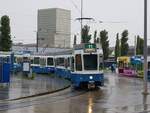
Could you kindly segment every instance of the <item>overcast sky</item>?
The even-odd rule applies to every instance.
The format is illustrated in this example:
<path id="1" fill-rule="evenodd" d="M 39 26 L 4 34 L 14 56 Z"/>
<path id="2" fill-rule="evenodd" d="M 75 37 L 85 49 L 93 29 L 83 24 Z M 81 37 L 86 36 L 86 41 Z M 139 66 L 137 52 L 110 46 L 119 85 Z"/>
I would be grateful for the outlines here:
<path id="1" fill-rule="evenodd" d="M 143 36 L 143 8 L 144 0 L 83 0 L 84 2 L 84 8 L 83 13 L 84 17 L 91 17 L 95 19 L 95 22 L 87 22 L 83 23 L 86 24 L 86 23 L 91 26 L 91 32 L 95 31 L 93 30 L 98 30 L 98 32 L 103 29 L 106 29 L 109 33 L 110 45 L 114 47 L 115 41 L 115 36 L 117 32 L 121 33 L 124 29 L 128 29 L 129 31 L 129 43 L 133 45 L 134 43 L 134 37 L 135 35 L 139 35 Z M 11 31 L 12 36 L 17 38 L 12 39 L 14 42 L 35 43 L 36 41 L 36 32 L 35 32 L 37 28 L 37 11 L 38 9 L 51 8 L 63 8 L 71 10 L 71 15 L 72 13 L 71 20 L 72 24 L 71 29 L 71 35 L 77 34 L 80 33 L 80 26 L 78 21 L 75 21 L 75 18 L 80 17 L 80 0 L 1 0 L 0 7 L 0 16 L 5 15 L 9 15 L 9 16 L 11 20 Z M 148 1 L 148 21 L 150 20 L 150 4 L 149 0 Z M 149 26 L 148 28 L 148 37 L 150 40 L 150 31 Z M 103 23 L 98 23 L 98 21 L 103 21 Z M 150 22 L 149 21 L 147 25 L 150 26 Z M 116 23 L 119 22 L 121 23 Z"/>

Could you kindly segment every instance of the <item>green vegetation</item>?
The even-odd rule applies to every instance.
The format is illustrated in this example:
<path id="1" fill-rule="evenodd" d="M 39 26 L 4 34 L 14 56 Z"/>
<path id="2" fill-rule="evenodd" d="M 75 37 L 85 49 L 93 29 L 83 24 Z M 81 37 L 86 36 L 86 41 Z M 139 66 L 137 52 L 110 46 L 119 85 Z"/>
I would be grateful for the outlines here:
<path id="1" fill-rule="evenodd" d="M 5 15 L 1 17 L 1 21 L 0 25 L 1 24 L 0 31 L 1 35 L 0 33 L 0 51 L 10 51 L 11 49 L 12 44 L 10 32 L 10 20 L 8 16 L 6 15 Z"/>
<path id="2" fill-rule="evenodd" d="M 100 42 L 102 49 L 104 57 L 104 61 L 105 60 L 108 58 L 109 54 L 109 45 L 108 36 L 108 32 L 106 30 L 102 30 L 100 33 Z"/>
<path id="3" fill-rule="evenodd" d="M 88 25 L 85 25 L 82 29 L 82 43 L 90 43 L 91 38 L 91 34 L 89 34 L 90 28 Z"/>
<path id="4" fill-rule="evenodd" d="M 142 70 L 140 71 L 138 71 L 138 75 L 139 77 L 143 77 L 144 75 L 144 71 Z"/>
<path id="5" fill-rule="evenodd" d="M 97 31 L 95 29 L 94 36 L 94 43 L 97 43 Z"/>
<path id="6" fill-rule="evenodd" d="M 142 38 L 138 35 L 137 38 L 136 50 L 136 54 L 139 55 L 143 55 L 144 45 L 144 39 Z"/>
<path id="7" fill-rule="evenodd" d="M 117 57 L 121 56 L 120 55 L 120 44 L 119 37 L 119 33 L 117 33 L 116 38 L 115 53 L 115 59 L 117 62 Z"/>
<path id="8" fill-rule="evenodd" d="M 128 40 L 128 30 L 124 30 L 122 33 L 121 40 L 121 56 L 125 56 L 129 54 L 128 53 L 129 46 L 127 42 Z"/>
<path id="9" fill-rule="evenodd" d="M 33 80 L 34 79 L 36 74 L 34 73 L 32 73 L 31 77 L 28 78 L 31 79 Z"/>

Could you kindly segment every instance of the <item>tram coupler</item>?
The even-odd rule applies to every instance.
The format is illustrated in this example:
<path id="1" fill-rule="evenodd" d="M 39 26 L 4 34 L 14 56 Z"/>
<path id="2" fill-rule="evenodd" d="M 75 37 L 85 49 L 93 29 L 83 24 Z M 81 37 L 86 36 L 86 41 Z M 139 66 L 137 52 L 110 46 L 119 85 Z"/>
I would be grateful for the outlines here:
<path id="1" fill-rule="evenodd" d="M 96 88 L 95 83 L 92 81 L 88 83 L 88 89 L 92 89 Z"/>

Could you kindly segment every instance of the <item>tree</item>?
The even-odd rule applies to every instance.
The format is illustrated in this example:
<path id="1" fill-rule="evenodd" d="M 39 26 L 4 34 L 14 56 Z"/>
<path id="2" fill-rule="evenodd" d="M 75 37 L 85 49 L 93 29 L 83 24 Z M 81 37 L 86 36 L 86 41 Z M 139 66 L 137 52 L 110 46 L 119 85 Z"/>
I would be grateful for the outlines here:
<path id="1" fill-rule="evenodd" d="M 76 45 L 77 35 L 74 35 L 74 45 Z"/>
<path id="2" fill-rule="evenodd" d="M 105 60 L 108 58 L 109 54 L 109 45 L 108 36 L 108 32 L 106 30 L 102 30 L 100 33 L 100 42 L 102 49 L 104 57 L 104 61 Z"/>
<path id="3" fill-rule="evenodd" d="M 117 62 L 117 57 L 119 57 L 120 53 L 120 44 L 119 37 L 119 33 L 117 33 L 116 38 L 115 53 L 115 59 Z"/>
<path id="4" fill-rule="evenodd" d="M 10 32 L 10 20 L 8 16 L 6 15 L 5 15 L 1 17 L 1 30 L 0 28 L 1 32 L 1 51 L 10 51 L 12 44 Z"/>
<path id="5" fill-rule="evenodd" d="M 82 43 L 89 43 L 91 39 L 91 34 L 89 34 L 90 28 L 88 25 L 85 25 L 82 29 Z"/>
<path id="6" fill-rule="evenodd" d="M 136 54 L 139 55 L 143 55 L 144 43 L 144 39 L 142 39 L 138 34 L 137 39 L 136 50 Z"/>
<path id="7" fill-rule="evenodd" d="M 97 43 L 97 31 L 95 29 L 94 36 L 94 43 Z"/>
<path id="8" fill-rule="evenodd" d="M 100 39 L 99 36 L 96 40 L 96 43 L 100 43 Z"/>
<path id="9" fill-rule="evenodd" d="M 126 56 L 128 53 L 129 46 L 127 42 L 128 40 L 128 30 L 124 30 L 122 33 L 121 38 L 121 56 Z"/>

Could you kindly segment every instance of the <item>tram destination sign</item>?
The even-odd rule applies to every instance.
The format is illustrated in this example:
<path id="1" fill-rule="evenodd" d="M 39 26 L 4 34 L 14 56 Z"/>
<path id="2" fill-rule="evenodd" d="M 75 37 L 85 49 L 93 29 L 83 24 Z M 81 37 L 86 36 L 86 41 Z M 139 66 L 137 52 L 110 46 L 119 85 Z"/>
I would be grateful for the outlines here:
<path id="1" fill-rule="evenodd" d="M 84 52 L 90 53 L 91 52 L 96 52 L 97 46 L 96 48 L 96 44 L 85 44 L 84 47 Z"/>

